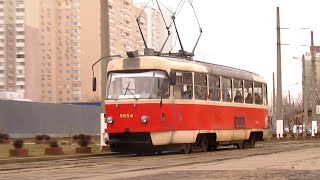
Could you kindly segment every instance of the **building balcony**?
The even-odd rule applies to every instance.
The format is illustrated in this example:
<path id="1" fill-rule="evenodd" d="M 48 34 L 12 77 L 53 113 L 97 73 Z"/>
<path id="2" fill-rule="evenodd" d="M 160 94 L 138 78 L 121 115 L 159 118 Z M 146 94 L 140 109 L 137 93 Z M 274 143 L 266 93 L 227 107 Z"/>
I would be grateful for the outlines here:
<path id="1" fill-rule="evenodd" d="M 16 69 L 19 70 L 25 70 L 25 66 L 16 66 Z"/>
<path id="2" fill-rule="evenodd" d="M 16 24 L 24 24 L 24 19 L 17 19 L 16 22 Z"/>
<path id="3" fill-rule="evenodd" d="M 16 35 L 16 39 L 25 39 L 25 36 L 23 35 Z M 1 37 L 0 36 L 0 38 L 1 38 Z"/>
<path id="4" fill-rule="evenodd" d="M 16 84 L 17 86 L 21 85 L 25 85 L 25 82 L 23 81 L 17 81 Z"/>
<path id="5" fill-rule="evenodd" d="M 16 12 L 16 16 L 25 16 L 24 12 Z"/>
<path id="6" fill-rule="evenodd" d="M 16 42 L 16 47 L 24 47 L 25 45 L 25 43 L 23 42 L 18 42 L 17 44 Z"/>
<path id="7" fill-rule="evenodd" d="M 16 29 L 16 33 L 18 31 L 25 31 L 24 27 L 17 27 Z"/>

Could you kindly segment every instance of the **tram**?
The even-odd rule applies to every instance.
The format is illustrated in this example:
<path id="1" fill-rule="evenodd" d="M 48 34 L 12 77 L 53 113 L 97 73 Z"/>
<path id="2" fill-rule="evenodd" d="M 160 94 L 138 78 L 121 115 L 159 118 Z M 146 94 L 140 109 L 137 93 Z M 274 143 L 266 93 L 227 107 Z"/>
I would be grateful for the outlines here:
<path id="1" fill-rule="evenodd" d="M 105 130 L 109 137 L 104 141 L 109 145 L 112 152 L 125 152 L 136 153 L 165 151 L 174 149 L 186 153 L 213 150 L 222 145 L 234 145 L 239 148 L 254 147 L 256 142 L 264 140 L 267 134 L 268 122 L 267 82 L 257 74 L 247 71 L 225 66 L 196 61 L 187 58 L 166 56 L 130 56 L 130 57 L 114 59 L 108 63 L 106 76 L 107 80 L 105 106 L 106 110 L 105 119 L 107 126 Z"/>

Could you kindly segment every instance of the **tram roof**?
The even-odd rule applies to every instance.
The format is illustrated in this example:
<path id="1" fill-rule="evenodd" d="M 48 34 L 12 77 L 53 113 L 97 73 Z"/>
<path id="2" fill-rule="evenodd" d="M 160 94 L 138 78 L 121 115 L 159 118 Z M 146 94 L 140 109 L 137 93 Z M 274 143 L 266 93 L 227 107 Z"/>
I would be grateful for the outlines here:
<path id="1" fill-rule="evenodd" d="M 132 60 L 132 61 L 136 60 L 140 61 L 158 61 L 158 63 L 152 63 L 155 64 L 162 65 L 164 60 L 171 64 L 171 69 L 178 70 L 186 71 L 203 72 L 208 72 L 209 74 L 220 75 L 218 76 L 228 77 L 236 79 L 245 80 L 255 81 L 259 82 L 266 83 L 265 79 L 259 75 L 255 73 L 248 71 L 240 69 L 222 65 L 215 64 L 207 62 L 203 62 L 198 60 L 190 60 L 185 58 L 165 56 L 141 56 L 130 59 L 130 58 L 113 59 L 116 60 L 122 60 L 124 64 L 129 63 L 127 62 Z M 110 64 L 114 64 L 114 63 L 119 65 L 118 63 L 115 62 Z M 140 62 L 136 65 L 140 66 Z M 188 66 L 192 64 L 194 66 Z"/>
<path id="2" fill-rule="evenodd" d="M 198 60 L 191 60 L 180 58 L 176 58 L 168 57 L 167 59 L 171 61 L 188 63 L 195 64 L 197 64 L 203 66 L 207 69 L 209 74 L 215 74 L 221 76 L 227 77 L 231 77 L 235 79 L 240 79 L 256 81 L 266 83 L 266 82 L 263 77 L 262 77 L 256 73 L 245 70 L 240 69 L 232 67 L 216 64 L 211 63 L 207 62 L 203 62 Z"/>

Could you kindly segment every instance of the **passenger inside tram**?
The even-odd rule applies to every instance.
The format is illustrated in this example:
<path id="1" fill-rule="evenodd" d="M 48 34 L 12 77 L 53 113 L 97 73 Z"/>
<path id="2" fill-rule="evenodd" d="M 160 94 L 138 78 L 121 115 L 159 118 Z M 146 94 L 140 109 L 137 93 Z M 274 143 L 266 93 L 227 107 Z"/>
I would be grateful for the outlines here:
<path id="1" fill-rule="evenodd" d="M 253 98 L 251 93 L 248 93 L 247 97 L 245 98 L 245 102 L 248 103 L 253 103 Z"/>
<path id="2" fill-rule="evenodd" d="M 242 93 L 238 90 L 237 89 L 236 94 L 234 100 L 234 102 L 238 102 L 242 103 L 243 102 L 243 98 Z"/>

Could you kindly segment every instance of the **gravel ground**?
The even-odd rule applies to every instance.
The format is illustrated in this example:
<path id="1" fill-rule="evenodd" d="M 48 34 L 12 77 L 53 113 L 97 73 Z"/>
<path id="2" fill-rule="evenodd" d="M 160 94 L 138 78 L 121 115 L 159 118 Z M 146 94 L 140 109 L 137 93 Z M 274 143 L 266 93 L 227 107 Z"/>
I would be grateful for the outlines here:
<path id="1" fill-rule="evenodd" d="M 257 148 L 247 149 L 224 148 L 213 152 L 187 154 L 167 153 L 167 154 L 155 156 L 144 156 L 122 155 L 117 154 L 101 157 L 38 162 L 7 164 L 0 166 L 0 179 L 33 179 L 92 179 L 96 180 L 101 179 L 198 179 L 320 179 L 320 140 L 310 140 L 306 141 L 266 142 L 257 144 Z"/>

